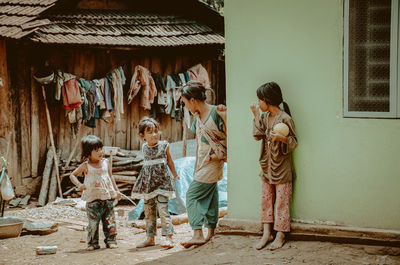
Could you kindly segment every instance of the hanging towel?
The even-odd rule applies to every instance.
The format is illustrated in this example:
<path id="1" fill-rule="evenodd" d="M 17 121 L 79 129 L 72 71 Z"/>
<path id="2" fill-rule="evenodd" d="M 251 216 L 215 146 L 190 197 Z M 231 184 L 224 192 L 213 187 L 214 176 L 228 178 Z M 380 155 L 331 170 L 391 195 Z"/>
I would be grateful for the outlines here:
<path id="1" fill-rule="evenodd" d="M 63 100 L 64 108 L 67 109 L 73 109 L 80 106 L 82 102 L 78 84 L 76 79 L 74 78 L 67 81 L 63 84 L 62 91 Z"/>

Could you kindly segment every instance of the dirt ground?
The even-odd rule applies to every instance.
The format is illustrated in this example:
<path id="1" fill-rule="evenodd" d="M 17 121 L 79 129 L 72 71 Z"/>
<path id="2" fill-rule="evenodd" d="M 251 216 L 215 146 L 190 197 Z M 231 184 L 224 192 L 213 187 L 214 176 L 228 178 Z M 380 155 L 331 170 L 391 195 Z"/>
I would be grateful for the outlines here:
<path id="1" fill-rule="evenodd" d="M 290 241 L 282 249 L 271 252 L 265 249 L 258 251 L 252 248 L 259 238 L 254 236 L 243 236 L 217 235 L 206 245 L 184 249 L 179 243 L 190 238 L 191 234 L 190 228 L 187 223 L 175 227 L 174 239 L 177 244 L 174 248 L 167 250 L 157 246 L 137 250 L 134 245 L 145 239 L 145 233 L 141 229 L 129 227 L 126 223 L 126 217 L 118 217 L 119 228 L 118 233 L 118 249 L 106 249 L 102 240 L 101 249 L 91 252 L 85 251 L 86 243 L 79 242 L 86 239 L 86 232 L 73 230 L 66 225 L 60 224 L 58 232 L 45 236 L 33 235 L 23 235 L 18 238 L 13 238 L 0 240 L 0 264 L 137 264 L 216 264 L 220 265 L 237 264 L 318 264 L 400 264 L 400 248 L 396 248 L 376 246 L 354 245 L 323 242 Z M 48 246 L 53 245 L 59 246 L 56 254 L 48 255 L 36 255 L 35 250 L 36 246 Z M 81 215 L 77 215 L 77 220 L 83 220 Z M 102 233 L 100 233 L 100 240 L 104 239 Z M 8 216 L 14 212 L 7 212 Z M 33 212 L 24 212 L 30 214 Z"/>

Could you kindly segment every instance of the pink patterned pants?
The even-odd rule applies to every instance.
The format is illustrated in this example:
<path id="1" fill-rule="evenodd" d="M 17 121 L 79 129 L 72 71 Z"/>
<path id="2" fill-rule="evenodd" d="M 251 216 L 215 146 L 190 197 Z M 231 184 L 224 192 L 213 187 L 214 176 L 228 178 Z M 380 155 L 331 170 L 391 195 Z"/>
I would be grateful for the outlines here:
<path id="1" fill-rule="evenodd" d="M 261 223 L 274 223 L 274 230 L 282 232 L 290 232 L 290 203 L 292 195 L 292 182 L 288 182 L 283 184 L 271 184 L 263 180 L 262 183 L 261 213 Z"/>

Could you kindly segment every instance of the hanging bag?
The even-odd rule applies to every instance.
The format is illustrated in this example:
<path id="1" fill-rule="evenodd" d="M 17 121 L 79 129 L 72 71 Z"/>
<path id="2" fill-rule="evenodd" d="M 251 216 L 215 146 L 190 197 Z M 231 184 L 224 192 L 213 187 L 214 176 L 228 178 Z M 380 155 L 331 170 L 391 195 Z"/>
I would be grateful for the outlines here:
<path id="1" fill-rule="evenodd" d="M 1 187 L 0 185 L 1 195 L 2 199 L 7 201 L 13 199 L 15 196 L 11 181 L 7 173 L 7 169 L 4 167 L 3 166 L 0 178 Z"/>

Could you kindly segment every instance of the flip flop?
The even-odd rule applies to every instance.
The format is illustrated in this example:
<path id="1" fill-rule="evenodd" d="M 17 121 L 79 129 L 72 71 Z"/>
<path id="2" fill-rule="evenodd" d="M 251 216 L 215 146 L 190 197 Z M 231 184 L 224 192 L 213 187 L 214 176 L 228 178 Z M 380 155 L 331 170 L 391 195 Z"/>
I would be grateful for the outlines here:
<path id="1" fill-rule="evenodd" d="M 182 242 L 181 244 L 184 248 L 188 248 L 192 246 L 198 246 L 203 245 L 207 242 L 204 241 L 202 242 Z"/>

